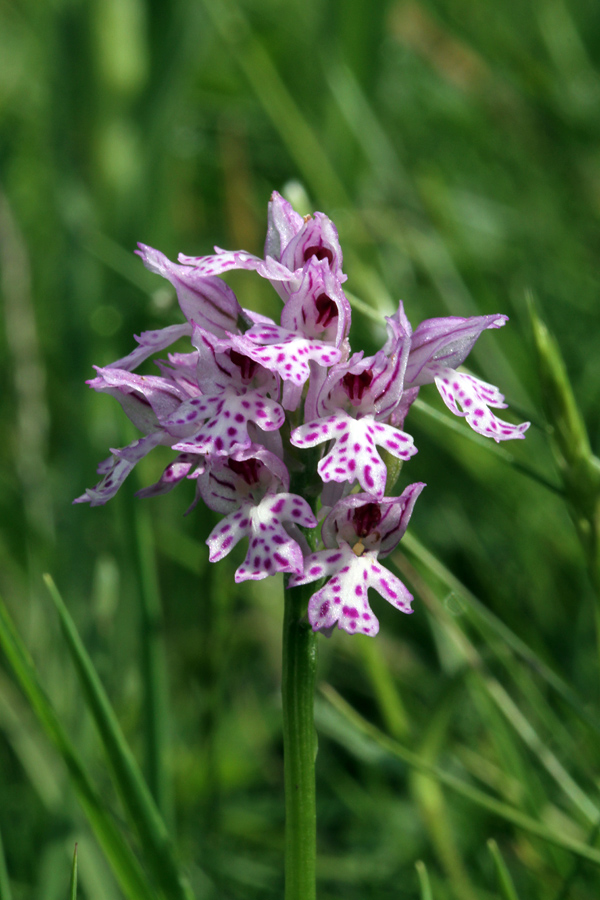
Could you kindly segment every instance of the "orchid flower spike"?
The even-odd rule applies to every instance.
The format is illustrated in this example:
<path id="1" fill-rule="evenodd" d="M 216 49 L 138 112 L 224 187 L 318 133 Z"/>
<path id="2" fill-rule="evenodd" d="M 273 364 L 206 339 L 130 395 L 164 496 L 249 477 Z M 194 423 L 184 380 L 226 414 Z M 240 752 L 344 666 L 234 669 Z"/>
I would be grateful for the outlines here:
<path id="1" fill-rule="evenodd" d="M 236 583 L 285 573 L 288 589 L 317 582 L 306 612 L 312 629 L 330 634 L 335 626 L 350 634 L 376 635 L 379 625 L 367 599 L 370 587 L 401 612 L 410 613 L 413 598 L 402 582 L 381 564 L 402 538 L 424 484 L 410 483 L 399 497 L 386 496 L 389 456 L 395 457 L 393 474 L 417 452 L 412 436 L 404 430 L 404 421 L 421 387 L 434 382 L 447 406 L 475 430 L 497 441 L 523 437 L 529 423 L 514 425 L 497 418 L 491 409 L 506 407 L 500 390 L 458 369 L 483 331 L 504 326 L 507 316 L 449 317 L 424 321 L 413 331 L 401 303 L 395 316 L 386 319 L 387 339 L 372 357 L 350 348 L 351 308 L 344 291 L 343 257 L 337 230 L 325 213 L 301 216 L 275 191 L 269 203 L 264 256 L 216 248 L 212 256 L 179 256 L 176 263 L 157 250 L 140 243 L 138 253 L 147 269 L 165 278 L 176 289 L 181 321 L 138 335 L 135 349 L 109 366 L 97 369 L 89 387 L 115 397 L 142 435 L 125 448 L 111 449 L 111 456 L 98 467 L 100 482 L 73 502 L 101 505 L 113 497 L 137 463 L 157 446 L 169 447 L 175 455 L 155 483 L 137 492 L 142 498 L 164 494 L 184 481 L 196 485 L 191 511 L 200 501 L 223 518 L 207 537 L 210 562 L 222 560 L 244 537 L 248 539 L 247 554 L 235 573 Z M 278 322 L 244 307 L 221 276 L 236 268 L 269 282 L 282 302 Z M 154 359 L 159 374 L 135 374 L 137 367 L 166 350 L 166 359 Z M 175 341 L 188 340 L 188 349 L 169 352 Z M 317 513 L 322 520 L 319 544 Z"/>

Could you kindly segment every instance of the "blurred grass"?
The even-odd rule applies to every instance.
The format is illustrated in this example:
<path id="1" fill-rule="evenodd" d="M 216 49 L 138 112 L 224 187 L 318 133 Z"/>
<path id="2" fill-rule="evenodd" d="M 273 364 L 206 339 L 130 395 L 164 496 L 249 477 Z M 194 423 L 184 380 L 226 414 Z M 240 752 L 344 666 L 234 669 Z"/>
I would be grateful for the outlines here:
<path id="1" fill-rule="evenodd" d="M 594 6 L 582 0 L 474 5 L 460 0 L 205 2 L 150 0 L 18 0 L 0 5 L 0 365 L 2 369 L 0 465 L 0 587 L 58 713 L 120 827 L 121 813 L 40 576 L 49 570 L 65 598 L 129 741 L 173 830 L 198 899 L 261 898 L 281 895 L 282 771 L 279 704 L 280 582 L 233 586 L 233 561 L 209 567 L 204 540 L 215 518 L 201 507 L 184 519 L 193 491 L 185 487 L 155 501 L 134 501 L 134 489 L 157 478 L 163 459 L 148 459 L 106 508 L 71 507 L 71 500 L 95 481 L 95 465 L 125 439 L 120 410 L 84 386 L 92 367 L 128 353 L 134 333 L 173 322 L 175 299 L 131 254 L 138 239 L 166 252 L 209 253 L 213 244 L 261 252 L 269 194 L 299 180 L 314 207 L 330 214 L 340 231 L 350 292 L 356 296 L 352 344 L 372 353 L 383 333 L 368 311 L 389 314 L 401 296 L 413 325 L 430 316 L 505 312 L 512 318 L 505 330 L 483 337 L 469 362 L 478 375 L 501 386 L 511 406 L 536 423 L 507 459 L 417 410 L 406 422 L 420 450 L 401 477 L 428 482 L 410 527 L 436 566 L 407 546 L 417 598 L 410 620 L 377 604 L 382 629 L 373 647 L 339 633 L 321 644 L 320 673 L 367 721 L 435 765 L 597 855 L 599 674 L 592 588 L 563 496 L 543 484 L 562 484 L 548 440 L 525 300 L 528 289 L 559 344 L 594 451 L 600 440 L 599 270 L 600 228 L 600 25 Z M 522 898 L 592 900 L 600 890 L 599 868 L 447 790 L 433 792 L 347 726 L 342 739 L 321 733 L 319 761 L 321 900 L 495 897 L 500 876 Z M 121 896 L 102 863 L 62 768 L 7 672 L 0 672 L 0 831 L 13 900 L 63 898 L 77 840 L 79 897 Z M 274 312 L 270 293 L 244 275 L 230 279 L 246 305 Z M 482 602 L 494 619 L 474 615 L 458 585 Z M 446 415 L 434 391 L 419 398 Z"/>

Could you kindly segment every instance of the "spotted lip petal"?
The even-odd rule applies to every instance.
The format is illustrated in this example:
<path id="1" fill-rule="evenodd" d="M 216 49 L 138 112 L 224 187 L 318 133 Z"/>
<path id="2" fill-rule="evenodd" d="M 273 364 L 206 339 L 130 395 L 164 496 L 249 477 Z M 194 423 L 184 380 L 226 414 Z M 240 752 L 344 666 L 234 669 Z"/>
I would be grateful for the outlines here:
<path id="1" fill-rule="evenodd" d="M 513 425 L 500 419 L 493 414 L 489 407 L 506 408 L 503 396 L 495 386 L 482 381 L 473 376 L 440 366 L 436 368 L 435 383 L 447 407 L 457 416 L 464 416 L 472 429 L 478 433 L 491 438 L 498 443 L 503 440 L 522 439 L 530 424 L 529 422 Z"/>
<path id="2" fill-rule="evenodd" d="M 310 361 L 326 367 L 338 362 L 341 357 L 341 351 L 329 344 L 321 341 L 308 339 L 294 332 L 273 324 L 252 326 L 243 336 L 230 336 L 232 347 L 276 374 L 285 381 L 290 381 L 301 386 L 307 381 L 310 375 Z"/>
<path id="3" fill-rule="evenodd" d="M 289 582 L 289 588 L 331 575 L 327 583 L 311 597 L 308 607 L 308 619 L 314 631 L 327 631 L 335 625 L 351 634 L 361 633 L 373 637 L 379 632 L 379 623 L 368 603 L 368 589 L 373 588 L 397 609 L 405 613 L 411 613 L 412 595 L 398 578 L 379 564 L 376 551 L 366 551 L 359 557 L 347 543 L 341 542 L 337 551 L 325 550 L 310 555 L 304 562 L 304 576 L 292 576 Z"/>
<path id="4" fill-rule="evenodd" d="M 162 425 L 172 433 L 178 432 L 182 439 L 173 445 L 173 449 L 188 453 L 215 455 L 229 455 L 234 448 L 241 449 L 250 446 L 252 440 L 248 433 L 248 425 L 253 422 L 264 431 L 278 430 L 283 425 L 285 414 L 279 403 L 271 400 L 255 390 L 238 391 L 234 388 L 228 388 L 217 395 L 194 398 L 181 405 L 175 414 L 162 421 Z"/>
<path id="5" fill-rule="evenodd" d="M 377 452 L 376 445 L 382 446 L 397 458 L 406 461 L 417 452 L 411 436 L 388 425 L 378 422 L 370 415 L 356 419 L 339 409 L 331 416 L 313 421 L 294 430 L 289 438 L 292 444 L 300 448 L 312 447 L 324 442 L 334 440 L 334 446 L 318 464 L 318 472 L 324 482 L 353 482 L 357 480 L 363 489 L 380 499 L 384 496 L 387 473 L 386 466 Z"/>
<path id="6" fill-rule="evenodd" d="M 249 537 L 249 548 L 244 562 L 236 569 L 235 579 L 237 583 L 247 580 L 260 580 L 278 572 L 297 573 L 302 572 L 303 558 L 301 548 L 288 534 L 283 525 L 287 522 L 313 527 L 317 524 L 309 506 L 303 498 L 287 493 L 269 494 L 256 504 L 247 501 L 235 512 L 227 516 L 211 533 L 207 541 L 210 551 L 209 560 L 214 561 L 221 559 L 245 536 Z"/>

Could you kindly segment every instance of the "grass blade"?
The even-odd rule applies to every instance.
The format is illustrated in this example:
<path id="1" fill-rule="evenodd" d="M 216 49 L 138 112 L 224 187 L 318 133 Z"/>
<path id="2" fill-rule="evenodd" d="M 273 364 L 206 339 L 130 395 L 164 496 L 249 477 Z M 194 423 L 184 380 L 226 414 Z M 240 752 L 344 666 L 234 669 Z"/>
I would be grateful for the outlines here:
<path id="1" fill-rule="evenodd" d="M 102 684 L 80 638 L 74 623 L 51 577 L 46 575 L 44 579 L 58 613 L 69 651 L 77 672 L 87 705 L 95 722 L 122 801 L 133 826 L 137 831 L 149 866 L 166 895 L 179 900 L 190 900 L 193 896 L 191 889 L 176 864 L 171 840 L 163 820 L 123 734 Z"/>
<path id="2" fill-rule="evenodd" d="M 422 860 L 418 860 L 415 865 L 419 881 L 420 895 L 421 900 L 433 900 L 433 895 L 431 889 L 428 873 L 425 864 Z"/>
<path id="3" fill-rule="evenodd" d="M 173 820 L 171 786 L 165 766 L 168 737 L 170 732 L 168 709 L 168 681 L 163 639 L 161 598 L 154 549 L 154 539 L 147 512 L 138 505 L 135 510 L 135 535 L 140 566 L 141 588 L 141 626 L 142 668 L 144 684 L 146 739 L 146 757 L 148 785 L 164 820 L 171 827 Z"/>
<path id="4" fill-rule="evenodd" d="M 36 670 L 2 600 L 0 598 L 0 645 L 16 678 L 48 736 L 57 748 L 67 767 L 79 801 L 125 895 L 131 900 L 156 900 L 155 892 L 151 888 L 135 856 L 107 811 L 41 686 Z"/>
<path id="5" fill-rule="evenodd" d="M 523 661 L 535 672 L 566 702 L 582 721 L 587 723 L 600 736 L 600 719 L 583 704 L 575 692 L 520 638 L 513 632 L 462 584 L 412 533 L 408 532 L 403 538 L 401 549 L 425 565 L 428 570 L 441 581 L 464 602 L 464 610 L 470 621 L 485 638 L 492 633 L 519 658 Z"/>
<path id="6" fill-rule="evenodd" d="M 509 465 L 515 470 L 537 482 L 553 493 L 563 496 L 564 492 L 563 488 L 549 480 L 541 473 L 528 465 L 518 460 L 513 453 L 478 434 L 455 417 L 434 408 L 424 401 L 418 398 L 413 404 L 411 410 L 421 414 L 441 426 L 460 435 L 483 449 L 501 461 Z"/>
<path id="7" fill-rule="evenodd" d="M 557 832 L 513 806 L 495 798 L 453 775 L 425 762 L 420 755 L 404 748 L 401 744 L 386 735 L 365 719 L 354 709 L 329 685 L 321 685 L 321 691 L 336 711 L 363 736 L 372 740 L 384 751 L 453 790 L 472 802 L 518 827 L 600 866 L 600 851 L 586 845 L 566 835 Z"/>
<path id="8" fill-rule="evenodd" d="M 537 758 L 571 802 L 587 819 L 591 824 L 596 824 L 600 819 L 600 810 L 589 796 L 587 791 L 582 789 L 571 776 L 551 749 L 547 741 L 540 738 L 533 724 L 533 720 L 524 715 L 503 686 L 488 671 L 478 650 L 468 637 L 465 631 L 458 627 L 454 618 L 447 613 L 436 594 L 407 562 L 403 560 L 402 571 L 416 589 L 430 611 L 444 625 L 444 632 L 449 638 L 452 645 L 471 669 L 483 687 L 514 730 Z"/>
<path id="9" fill-rule="evenodd" d="M 497 877 L 497 882 L 500 893 L 503 900 L 519 900 L 510 874 L 495 840 L 491 839 L 486 843 L 493 858 Z"/>
<path id="10" fill-rule="evenodd" d="M 312 192 L 332 205 L 347 207 L 351 205 L 348 195 L 320 140 L 302 113 L 281 77 L 264 45 L 253 32 L 239 5 L 213 3 L 205 0 L 204 6 L 221 38 L 228 47 L 266 113 Z"/>
<path id="11" fill-rule="evenodd" d="M 72 868 L 71 872 L 70 889 L 70 900 L 77 900 L 77 868 L 78 862 L 77 843 L 75 843 L 73 858 Z"/>
<path id="12" fill-rule="evenodd" d="M 10 885 L 1 834 L 0 832 L 0 900 L 12 900 Z"/>

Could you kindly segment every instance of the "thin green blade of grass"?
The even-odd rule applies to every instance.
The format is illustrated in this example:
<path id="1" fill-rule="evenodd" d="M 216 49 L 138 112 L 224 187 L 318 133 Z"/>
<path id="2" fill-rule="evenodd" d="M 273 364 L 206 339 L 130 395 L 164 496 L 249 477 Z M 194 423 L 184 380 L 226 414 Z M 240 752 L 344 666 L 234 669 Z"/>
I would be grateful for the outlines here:
<path id="1" fill-rule="evenodd" d="M 50 576 L 46 575 L 44 579 L 58 614 L 65 639 L 81 685 L 88 708 L 96 724 L 106 756 L 111 767 L 119 794 L 130 819 L 139 836 L 148 865 L 167 896 L 179 900 L 191 900 L 193 895 L 187 880 L 177 866 L 170 836 L 136 761 L 126 741 L 109 700 L 58 590 Z"/>
<path id="2" fill-rule="evenodd" d="M 434 421 L 436 425 L 441 425 L 446 429 L 458 434 L 470 441 L 510 466 L 515 470 L 537 482 L 553 493 L 563 496 L 564 492 L 562 487 L 548 480 L 544 475 L 525 463 L 518 460 L 514 454 L 502 447 L 477 433 L 453 416 L 442 413 L 421 399 L 417 399 L 412 405 L 411 410 Z"/>
<path id="3" fill-rule="evenodd" d="M 71 872 L 70 887 L 70 900 L 77 900 L 77 890 L 78 876 L 77 872 L 78 862 L 78 846 L 75 842 Z"/>
<path id="4" fill-rule="evenodd" d="M 131 900 L 156 900 L 155 892 L 151 888 L 134 854 L 112 820 L 79 757 L 72 745 L 41 685 L 36 670 L 4 604 L 0 597 L 0 645 L 11 668 L 38 719 L 67 766 L 73 786 L 94 833 L 125 895 Z"/>
<path id="5" fill-rule="evenodd" d="M 463 856 L 461 844 L 457 837 L 447 796 L 439 783 L 421 772 L 412 769 L 409 775 L 408 781 L 411 793 L 417 804 L 431 842 L 453 894 L 463 900 L 477 900 L 476 892 Z M 457 695 L 444 692 L 441 700 L 431 712 L 423 738 L 419 740 L 417 753 L 425 763 L 432 766 L 449 739 L 448 730 L 458 701 Z"/>
<path id="6" fill-rule="evenodd" d="M 519 658 L 527 664 L 532 671 L 536 673 L 566 702 L 582 721 L 600 735 L 600 719 L 584 705 L 575 692 L 520 638 L 477 599 L 415 536 L 408 531 L 402 539 L 402 549 L 415 559 L 419 560 L 431 573 L 445 583 L 451 592 L 461 598 L 470 621 L 484 637 L 492 634 L 499 639 Z M 494 650 L 494 644 L 490 641 L 490 648 Z"/>
<path id="7" fill-rule="evenodd" d="M 450 616 L 435 593 L 406 561 L 401 569 L 415 587 L 430 611 L 443 625 L 443 634 L 463 661 L 468 665 L 486 693 L 501 712 L 511 727 L 555 781 L 557 785 L 577 810 L 581 812 L 591 824 L 595 824 L 600 818 L 600 810 L 588 795 L 577 783 L 550 748 L 549 741 L 542 740 L 532 724 L 533 716 L 528 717 L 523 714 L 505 688 L 488 671 L 478 650 L 468 637 L 464 630 L 459 628 L 454 617 Z"/>
<path id="8" fill-rule="evenodd" d="M 135 509 L 135 532 L 141 583 L 141 636 L 146 736 L 146 753 L 149 787 L 164 821 L 171 826 L 173 822 L 172 791 L 165 764 L 170 728 L 168 709 L 168 682 L 162 624 L 162 608 L 154 548 L 154 538 L 147 511 L 137 505 Z"/>
<path id="9" fill-rule="evenodd" d="M 433 900 L 433 896 L 430 883 L 428 872 L 424 862 L 422 860 L 418 860 L 415 865 L 419 882 L 420 896 L 421 900 Z"/>
<path id="10" fill-rule="evenodd" d="M 0 900 L 12 900 L 12 897 L 9 879 L 1 832 L 0 834 Z"/>
<path id="11" fill-rule="evenodd" d="M 497 878 L 497 882 L 500 893 L 503 900 L 519 900 L 511 877 L 498 846 L 495 840 L 491 839 L 486 843 L 493 859 Z"/>
<path id="12" fill-rule="evenodd" d="M 597 865 L 600 866 L 600 851 L 556 831 L 513 806 L 497 799 L 436 766 L 428 764 L 417 754 L 405 748 L 364 718 L 352 707 L 329 685 L 321 685 L 321 692 L 337 712 L 363 737 L 367 737 L 387 753 L 451 789 L 480 807 L 520 828 Z"/>
<path id="13" fill-rule="evenodd" d="M 387 729 L 391 735 L 399 739 L 405 738 L 411 732 L 411 723 L 396 683 L 386 659 L 374 642 L 365 642 L 360 643 L 359 651 L 364 668 L 365 674 L 371 685 L 374 695 Z"/>
<path id="14" fill-rule="evenodd" d="M 253 31 L 238 5 L 226 3 L 212 3 L 208 0 L 204 0 L 203 4 L 222 40 L 226 44 L 281 138 L 303 178 L 316 196 L 331 204 L 348 208 L 351 204 L 347 193 L 314 130 L 308 123 L 282 79 L 267 50 Z"/>
<path id="15" fill-rule="evenodd" d="M 433 223 L 421 196 L 418 183 L 407 171 L 392 139 L 351 68 L 329 54 L 326 65 L 326 78 L 334 101 L 338 106 L 357 142 L 374 177 L 379 179 L 382 191 L 387 195 L 391 183 L 401 198 L 402 207 L 415 211 L 419 219 L 419 229 L 403 226 L 403 244 L 409 248 L 415 260 L 426 272 L 438 289 L 441 298 L 451 314 L 478 315 L 480 309 L 455 263 L 444 235 Z M 503 383 L 511 385 L 513 390 L 523 390 L 523 385 L 518 382 L 511 362 L 497 344 L 485 349 L 476 345 L 472 352 L 475 357 L 489 364 L 490 356 L 495 368 L 501 373 Z"/>

